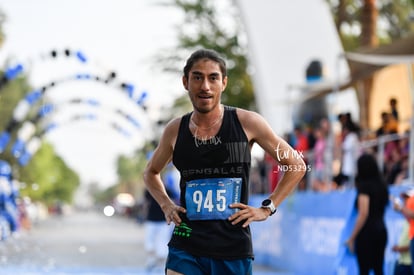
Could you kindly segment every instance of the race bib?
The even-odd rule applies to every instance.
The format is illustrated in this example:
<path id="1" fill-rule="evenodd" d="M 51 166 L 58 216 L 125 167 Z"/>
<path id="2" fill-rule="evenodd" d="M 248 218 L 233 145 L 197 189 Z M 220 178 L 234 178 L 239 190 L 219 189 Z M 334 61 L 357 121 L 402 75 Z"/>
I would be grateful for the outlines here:
<path id="1" fill-rule="evenodd" d="M 185 198 L 186 202 L 187 216 L 190 220 L 222 220 L 226 219 L 237 211 L 238 209 L 229 208 L 229 204 L 240 202 L 242 178 L 212 178 L 210 179 L 199 179 L 190 181 L 186 183 L 186 193 Z"/>

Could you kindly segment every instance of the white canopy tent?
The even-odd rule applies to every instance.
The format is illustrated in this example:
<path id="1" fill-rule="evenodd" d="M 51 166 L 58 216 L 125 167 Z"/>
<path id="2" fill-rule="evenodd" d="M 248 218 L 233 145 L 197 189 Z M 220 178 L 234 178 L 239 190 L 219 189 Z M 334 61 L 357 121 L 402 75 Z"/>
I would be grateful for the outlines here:
<path id="1" fill-rule="evenodd" d="M 279 134 L 285 134 L 293 129 L 293 119 L 292 111 L 298 108 L 298 100 L 310 96 L 313 91 L 304 91 L 300 88 L 306 84 L 306 68 L 312 60 L 320 60 L 323 66 L 323 78 L 318 85 L 326 85 L 323 83 L 336 83 L 337 73 L 341 73 L 340 80 L 346 77 L 351 73 L 345 59 L 338 57 L 344 52 L 330 11 L 326 2 L 322 0 L 308 0 L 304 1 L 296 0 L 259 0 L 255 1 L 247 0 L 237 0 L 248 36 L 250 61 L 254 68 L 253 80 L 255 87 L 255 95 L 259 111 L 269 122 L 272 128 Z M 344 91 L 339 95 L 341 104 L 338 111 L 355 113 L 358 117 L 358 105 L 354 90 L 351 86 L 348 91 Z"/>

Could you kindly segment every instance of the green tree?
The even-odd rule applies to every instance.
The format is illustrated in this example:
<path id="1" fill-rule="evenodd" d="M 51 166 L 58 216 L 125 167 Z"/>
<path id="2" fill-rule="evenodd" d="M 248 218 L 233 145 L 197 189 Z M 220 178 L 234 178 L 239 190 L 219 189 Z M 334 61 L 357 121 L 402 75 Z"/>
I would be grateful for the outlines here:
<path id="1" fill-rule="evenodd" d="M 21 189 L 21 194 L 29 197 L 36 201 L 41 201 L 51 206 L 55 201 L 61 201 L 71 203 L 75 192 L 80 183 L 78 175 L 66 165 L 62 159 L 56 155 L 53 148 L 50 144 L 45 143 L 35 155 L 28 165 L 19 169 L 16 173 L 18 176 L 18 180 L 24 183 Z"/>
<path id="2" fill-rule="evenodd" d="M 384 1 L 368 0 L 353 1 L 349 0 L 328 0 L 335 20 L 337 29 L 341 39 L 345 51 L 354 51 L 365 48 L 374 48 L 382 44 L 388 44 L 407 35 L 413 31 L 413 24 L 412 20 L 413 14 L 414 1 L 410 0 L 382 0 Z M 355 86 L 361 112 L 360 117 L 360 123 L 363 129 L 368 129 L 370 119 L 368 110 L 373 84 L 373 77 L 368 77 Z"/>
<path id="3" fill-rule="evenodd" d="M 116 187 L 107 189 L 100 195 L 101 199 L 113 198 L 117 193 L 122 192 L 126 192 L 138 197 L 142 196 L 144 188 L 144 184 L 142 179 L 142 175 L 146 165 L 147 161 L 147 154 L 153 150 L 154 146 L 152 143 L 147 143 L 143 148 L 139 149 L 134 152 L 132 156 L 119 156 L 117 160 L 117 168 L 118 182 Z"/>
<path id="4" fill-rule="evenodd" d="M 142 175 L 146 161 L 146 156 L 144 150 L 137 150 L 132 157 L 120 156 L 117 161 L 118 186 L 118 190 L 123 192 L 127 192 L 133 194 L 139 193 L 143 190 Z"/>
<path id="5" fill-rule="evenodd" d="M 3 131 L 13 116 L 13 111 L 19 101 L 24 97 L 25 93 L 29 90 L 29 86 L 25 77 L 18 77 L 16 80 L 10 81 L 0 89 L 0 131 Z M 1 77 L 4 73 L 0 72 Z"/>
<path id="6" fill-rule="evenodd" d="M 413 15 L 414 1 L 410 0 L 385 0 L 381 1 L 361 0 L 356 1 L 352 0 L 327 0 L 333 14 L 338 32 L 341 38 L 343 46 L 346 51 L 352 51 L 364 46 L 371 44 L 387 44 L 405 36 L 412 32 L 414 27 L 412 20 Z M 372 33 L 375 37 L 367 35 L 367 32 Z M 375 27 L 371 24 L 375 21 Z M 371 42 L 366 41 L 368 38 Z M 372 39 L 379 41 L 375 42 Z"/>
<path id="7" fill-rule="evenodd" d="M 392 1 L 380 1 L 380 8 L 379 12 L 380 16 L 386 20 L 386 37 L 390 39 L 387 40 L 393 41 L 402 37 L 404 37 L 414 31 L 413 17 L 414 13 L 414 1 L 404 0 L 394 0 Z"/>

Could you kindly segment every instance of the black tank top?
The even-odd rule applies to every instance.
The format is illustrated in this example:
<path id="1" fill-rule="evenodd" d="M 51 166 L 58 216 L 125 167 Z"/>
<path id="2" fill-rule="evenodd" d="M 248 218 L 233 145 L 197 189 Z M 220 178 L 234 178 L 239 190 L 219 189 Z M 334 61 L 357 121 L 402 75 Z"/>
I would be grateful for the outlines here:
<path id="1" fill-rule="evenodd" d="M 250 228 L 243 228 L 241 223 L 233 225 L 226 219 L 231 215 L 227 213 L 221 218 L 212 217 L 207 220 L 196 218 L 189 218 L 190 212 L 187 204 L 192 204 L 195 212 L 200 211 L 209 215 L 213 213 L 218 213 L 228 207 L 230 198 L 224 198 L 221 194 L 228 193 L 232 190 L 236 190 L 232 197 L 245 204 L 248 202 L 248 187 L 251 158 L 248 140 L 237 116 L 236 109 L 225 105 L 222 125 L 216 136 L 207 141 L 196 139 L 189 130 L 189 125 L 191 113 L 186 114 L 182 118 L 173 155 L 173 163 L 180 172 L 181 176 L 180 183 L 180 204 L 187 209 L 187 214 L 182 215 L 182 224 L 175 228 L 169 246 L 184 250 L 193 255 L 227 260 L 253 257 Z M 218 191 L 224 185 L 229 189 L 225 191 Z"/>

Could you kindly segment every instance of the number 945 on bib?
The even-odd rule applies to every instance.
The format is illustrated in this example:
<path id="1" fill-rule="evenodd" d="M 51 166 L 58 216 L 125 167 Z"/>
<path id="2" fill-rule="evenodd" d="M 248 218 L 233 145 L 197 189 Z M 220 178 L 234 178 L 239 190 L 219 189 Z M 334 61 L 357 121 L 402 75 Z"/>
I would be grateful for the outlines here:
<path id="1" fill-rule="evenodd" d="M 186 182 L 186 193 L 185 198 L 186 202 L 187 216 L 190 220 L 222 220 L 227 218 L 237 211 L 236 209 L 229 208 L 229 204 L 240 202 L 242 178 L 213 178 L 209 179 L 199 179 Z"/>

